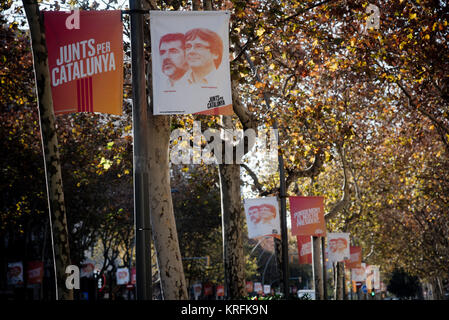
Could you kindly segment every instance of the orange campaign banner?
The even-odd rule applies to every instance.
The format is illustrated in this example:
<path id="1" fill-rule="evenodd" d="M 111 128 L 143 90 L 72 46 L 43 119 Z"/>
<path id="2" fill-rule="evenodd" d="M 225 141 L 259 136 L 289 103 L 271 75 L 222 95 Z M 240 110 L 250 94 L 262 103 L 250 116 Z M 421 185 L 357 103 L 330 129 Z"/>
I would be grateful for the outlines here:
<path id="1" fill-rule="evenodd" d="M 218 285 L 216 288 L 216 296 L 219 297 L 224 297 L 224 285 Z"/>
<path id="2" fill-rule="evenodd" d="M 246 281 L 246 291 L 249 293 L 253 292 L 254 288 L 253 282 L 251 281 Z"/>
<path id="3" fill-rule="evenodd" d="M 346 268 L 349 269 L 361 268 L 362 258 L 362 248 L 359 246 L 350 246 L 350 259 L 345 261 Z"/>
<path id="4" fill-rule="evenodd" d="M 208 283 L 204 285 L 204 294 L 205 296 L 209 296 L 213 294 L 213 288 L 212 284 Z"/>
<path id="5" fill-rule="evenodd" d="M 299 259 L 299 264 L 312 264 L 312 244 L 311 237 L 309 236 L 297 236 L 298 255 Z"/>
<path id="6" fill-rule="evenodd" d="M 104 11 L 83 11 L 75 10 L 73 14 L 69 12 L 44 12 L 44 21 L 46 33 L 46 41 L 54 111 L 55 115 L 78 112 L 97 112 L 121 115 L 123 102 L 123 27 L 120 10 Z M 75 19 L 78 23 L 70 24 L 71 19 Z"/>
<path id="7" fill-rule="evenodd" d="M 28 262 L 27 274 L 28 284 L 38 284 L 42 283 L 42 281 L 44 274 L 44 266 L 42 261 L 32 261 Z"/>
<path id="8" fill-rule="evenodd" d="M 302 196 L 293 196 L 289 198 L 291 217 L 291 230 L 293 235 L 314 236 L 322 237 L 326 235 L 326 226 L 324 218 L 324 197 L 320 196 L 312 196 L 308 197 Z"/>

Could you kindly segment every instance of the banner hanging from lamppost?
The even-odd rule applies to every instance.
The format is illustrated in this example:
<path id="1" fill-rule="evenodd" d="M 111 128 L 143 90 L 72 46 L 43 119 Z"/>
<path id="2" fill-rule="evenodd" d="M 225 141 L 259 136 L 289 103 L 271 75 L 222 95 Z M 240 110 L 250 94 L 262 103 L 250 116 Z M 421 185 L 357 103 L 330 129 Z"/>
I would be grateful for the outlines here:
<path id="1" fill-rule="evenodd" d="M 299 264 L 312 264 L 312 241 L 310 236 L 297 236 L 297 244 L 298 250 Z"/>
<path id="2" fill-rule="evenodd" d="M 30 284 L 41 284 L 44 274 L 44 265 L 42 261 L 31 261 L 26 265 L 28 266 L 27 271 L 27 283 Z"/>
<path id="3" fill-rule="evenodd" d="M 130 281 L 130 276 L 128 268 L 118 268 L 116 272 L 116 279 L 117 285 L 125 285 L 129 283 Z"/>
<path id="4" fill-rule="evenodd" d="M 22 285 L 24 281 L 23 276 L 24 272 L 23 271 L 23 263 L 21 262 L 9 262 L 11 263 L 7 263 L 7 284 L 10 285 Z"/>
<path id="5" fill-rule="evenodd" d="M 225 11 L 150 11 L 150 26 L 151 38 L 154 115 L 181 114 L 233 115 L 229 58 L 229 12 Z"/>
<path id="6" fill-rule="evenodd" d="M 324 197 L 320 196 L 312 196 L 308 197 L 298 196 L 289 197 L 291 217 L 291 230 L 293 235 L 304 235 L 321 237 L 326 235 L 326 226 L 324 218 Z"/>
<path id="7" fill-rule="evenodd" d="M 345 263 L 346 268 L 349 269 L 359 268 L 361 267 L 362 259 L 362 248 L 359 246 L 350 246 L 350 259 L 346 260 Z"/>
<path id="8" fill-rule="evenodd" d="M 257 238 L 263 236 L 271 236 L 280 238 L 280 223 L 278 202 L 276 197 L 264 197 L 266 198 L 244 199 L 244 208 L 246 216 L 248 231 L 248 238 Z"/>
<path id="9" fill-rule="evenodd" d="M 362 282 L 366 281 L 366 264 L 362 262 L 359 268 L 353 268 L 351 269 L 352 277 L 352 281 L 358 282 Z"/>
<path id="10" fill-rule="evenodd" d="M 350 259 L 349 233 L 328 233 L 327 236 L 328 240 L 329 256 L 329 260 L 332 262 L 339 262 Z"/>
<path id="11" fill-rule="evenodd" d="M 100 112 L 121 115 L 123 102 L 123 27 L 120 10 L 96 11 L 84 11 L 74 10 L 74 12 L 44 12 L 44 21 L 46 32 L 46 42 L 48 57 L 54 113 L 59 114 L 79 112 Z"/>

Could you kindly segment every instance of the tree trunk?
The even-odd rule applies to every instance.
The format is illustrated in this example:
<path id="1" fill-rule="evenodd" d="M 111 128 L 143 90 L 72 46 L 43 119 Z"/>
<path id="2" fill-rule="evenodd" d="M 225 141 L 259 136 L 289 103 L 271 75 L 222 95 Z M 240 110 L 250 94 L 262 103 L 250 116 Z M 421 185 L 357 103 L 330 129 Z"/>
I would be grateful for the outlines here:
<path id="1" fill-rule="evenodd" d="M 160 277 L 160 284 L 163 298 L 167 300 L 187 300 L 188 296 L 187 287 L 183 268 L 173 207 L 170 182 L 169 148 L 170 138 L 170 116 L 155 116 L 152 112 L 153 107 L 151 98 L 151 103 L 148 113 L 148 129 L 147 144 L 149 160 L 148 163 L 149 170 L 148 175 L 151 228 L 152 236 L 156 253 Z M 152 69 L 151 60 L 146 62 L 147 82 L 147 93 L 148 97 L 152 98 Z M 151 44 L 149 28 L 145 35 L 145 43 Z M 151 10 L 156 10 L 155 5 L 149 2 Z"/>
<path id="2" fill-rule="evenodd" d="M 219 170 L 221 199 L 222 221 L 223 249 L 224 269 L 225 295 L 231 299 L 241 298 L 247 295 L 245 283 L 245 260 L 243 246 L 243 232 L 242 227 L 244 223 L 244 218 L 242 213 L 242 209 L 240 189 L 240 164 L 236 164 L 237 157 L 233 157 L 233 164 L 226 164 L 224 154 L 222 156 L 222 163 L 219 163 Z M 233 87 L 233 108 L 239 117 L 245 128 L 244 118 L 245 112 L 239 112 L 242 108 L 235 91 Z M 221 121 L 224 128 L 233 130 L 234 126 L 231 116 L 222 116 Z M 203 0 L 203 10 L 213 10 L 211 0 Z M 192 6 L 194 11 L 199 9 L 201 5 L 201 0 L 192 0 Z M 223 151 L 226 150 L 225 144 L 228 142 L 223 141 Z M 236 151 L 232 147 L 229 149 Z"/>
<path id="3" fill-rule="evenodd" d="M 240 193 L 240 164 L 219 164 L 220 187 L 221 195 L 222 221 L 224 266 L 225 276 L 225 288 L 227 297 L 231 299 L 240 298 L 246 296 L 245 281 L 245 261 L 243 247 L 243 229 L 244 221 L 241 204 Z"/>
<path id="4" fill-rule="evenodd" d="M 344 262 L 340 262 L 341 268 L 341 283 L 342 281 L 343 300 L 348 300 L 348 295 L 346 283 L 346 274 Z"/>
<path id="5" fill-rule="evenodd" d="M 435 277 L 433 280 L 432 286 L 433 288 L 433 300 L 443 300 L 444 298 L 443 294 L 442 289 L 441 281 L 439 277 Z"/>
<path id="6" fill-rule="evenodd" d="M 222 163 L 219 162 L 219 169 L 221 200 L 222 224 L 223 246 L 225 294 L 230 299 L 240 298 L 247 295 L 245 283 L 245 260 L 243 246 L 243 232 L 242 227 L 244 223 L 244 218 L 242 213 L 242 209 L 240 189 L 240 164 L 236 164 L 237 156 L 233 157 L 233 164 L 226 164 L 224 153 L 226 141 L 223 141 L 223 146 Z M 247 111 L 240 102 L 236 88 L 233 84 L 232 92 L 233 108 L 243 125 L 244 129 L 250 127 L 255 128 L 255 123 L 250 121 L 251 120 Z M 234 130 L 233 120 L 231 116 L 222 116 L 221 120 L 223 128 Z M 213 10 L 211 0 L 203 0 L 203 10 Z M 201 0 L 192 0 L 192 10 L 195 11 L 201 8 Z M 230 147 L 234 154 L 235 156 L 235 148 Z M 245 149 L 244 153 L 248 152 Z"/>
<path id="7" fill-rule="evenodd" d="M 323 279 L 321 261 L 321 247 L 320 249 L 321 242 L 320 237 L 315 237 L 314 235 L 312 242 L 312 252 L 313 264 L 314 276 L 315 290 L 315 294 L 316 300 L 322 300 L 324 296 L 323 287 Z"/>
<path id="8" fill-rule="evenodd" d="M 273 238 L 275 250 L 275 256 L 277 268 L 279 275 L 279 281 L 280 289 L 283 284 L 284 273 L 283 270 L 284 263 L 283 265 L 282 244 L 282 240 L 278 238 Z M 284 293 L 284 290 L 280 291 Z"/>
<path id="9" fill-rule="evenodd" d="M 153 238 L 160 272 L 161 284 L 164 299 L 171 300 L 183 300 L 188 298 L 186 283 L 182 263 L 171 196 L 169 158 L 170 118 L 167 116 L 156 116 L 149 114 L 149 134 L 148 138 L 149 144 L 149 169 L 150 207 Z"/>
<path id="10" fill-rule="evenodd" d="M 30 30 L 32 46 L 36 85 L 37 89 L 40 125 L 45 165 L 46 180 L 50 220 L 52 230 L 53 248 L 57 286 L 57 299 L 66 300 L 73 300 L 73 290 L 66 289 L 65 282 L 66 274 L 64 269 L 71 264 L 66 215 L 63 190 L 62 178 L 57 136 L 50 83 L 50 77 L 48 65 L 48 57 L 45 39 L 45 31 L 43 21 L 41 18 L 38 4 L 34 1 L 24 0 L 23 3 Z"/>
<path id="11" fill-rule="evenodd" d="M 344 298 L 344 273 L 342 265 L 342 263 L 338 262 L 336 263 L 335 272 L 335 300 L 343 300 Z"/>

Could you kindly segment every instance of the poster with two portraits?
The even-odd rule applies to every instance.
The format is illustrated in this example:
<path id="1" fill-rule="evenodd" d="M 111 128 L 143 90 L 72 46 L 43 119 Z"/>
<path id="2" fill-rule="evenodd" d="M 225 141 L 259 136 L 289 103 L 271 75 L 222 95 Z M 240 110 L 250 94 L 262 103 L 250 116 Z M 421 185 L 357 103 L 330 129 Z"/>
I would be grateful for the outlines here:
<path id="1" fill-rule="evenodd" d="M 265 198 L 244 199 L 244 208 L 246 217 L 248 232 L 248 237 L 253 239 L 266 236 L 270 236 L 280 238 L 280 222 L 278 201 L 276 197 L 263 197 Z"/>
<path id="2" fill-rule="evenodd" d="M 229 115 L 233 114 L 229 60 L 229 12 L 225 11 L 150 11 L 150 21 L 152 56 L 153 93 L 154 115 L 185 114 L 192 114 Z"/>

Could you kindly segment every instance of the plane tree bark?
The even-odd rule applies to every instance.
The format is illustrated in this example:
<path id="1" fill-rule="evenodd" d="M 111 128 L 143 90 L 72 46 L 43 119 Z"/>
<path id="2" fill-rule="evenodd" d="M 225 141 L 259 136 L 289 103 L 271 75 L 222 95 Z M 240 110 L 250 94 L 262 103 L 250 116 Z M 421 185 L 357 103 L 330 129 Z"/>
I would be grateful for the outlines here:
<path id="1" fill-rule="evenodd" d="M 60 157 L 58 143 L 50 84 L 50 75 L 48 65 L 48 56 L 45 39 L 45 30 L 42 17 L 37 2 L 28 0 L 24 0 L 23 3 L 30 30 L 38 101 L 39 117 L 45 166 L 48 203 L 52 233 L 54 261 L 55 265 L 54 267 L 56 276 L 57 298 L 63 300 L 73 300 L 73 291 L 66 288 L 65 281 L 66 276 L 65 270 L 71 263 L 65 203 L 64 199 Z"/>

